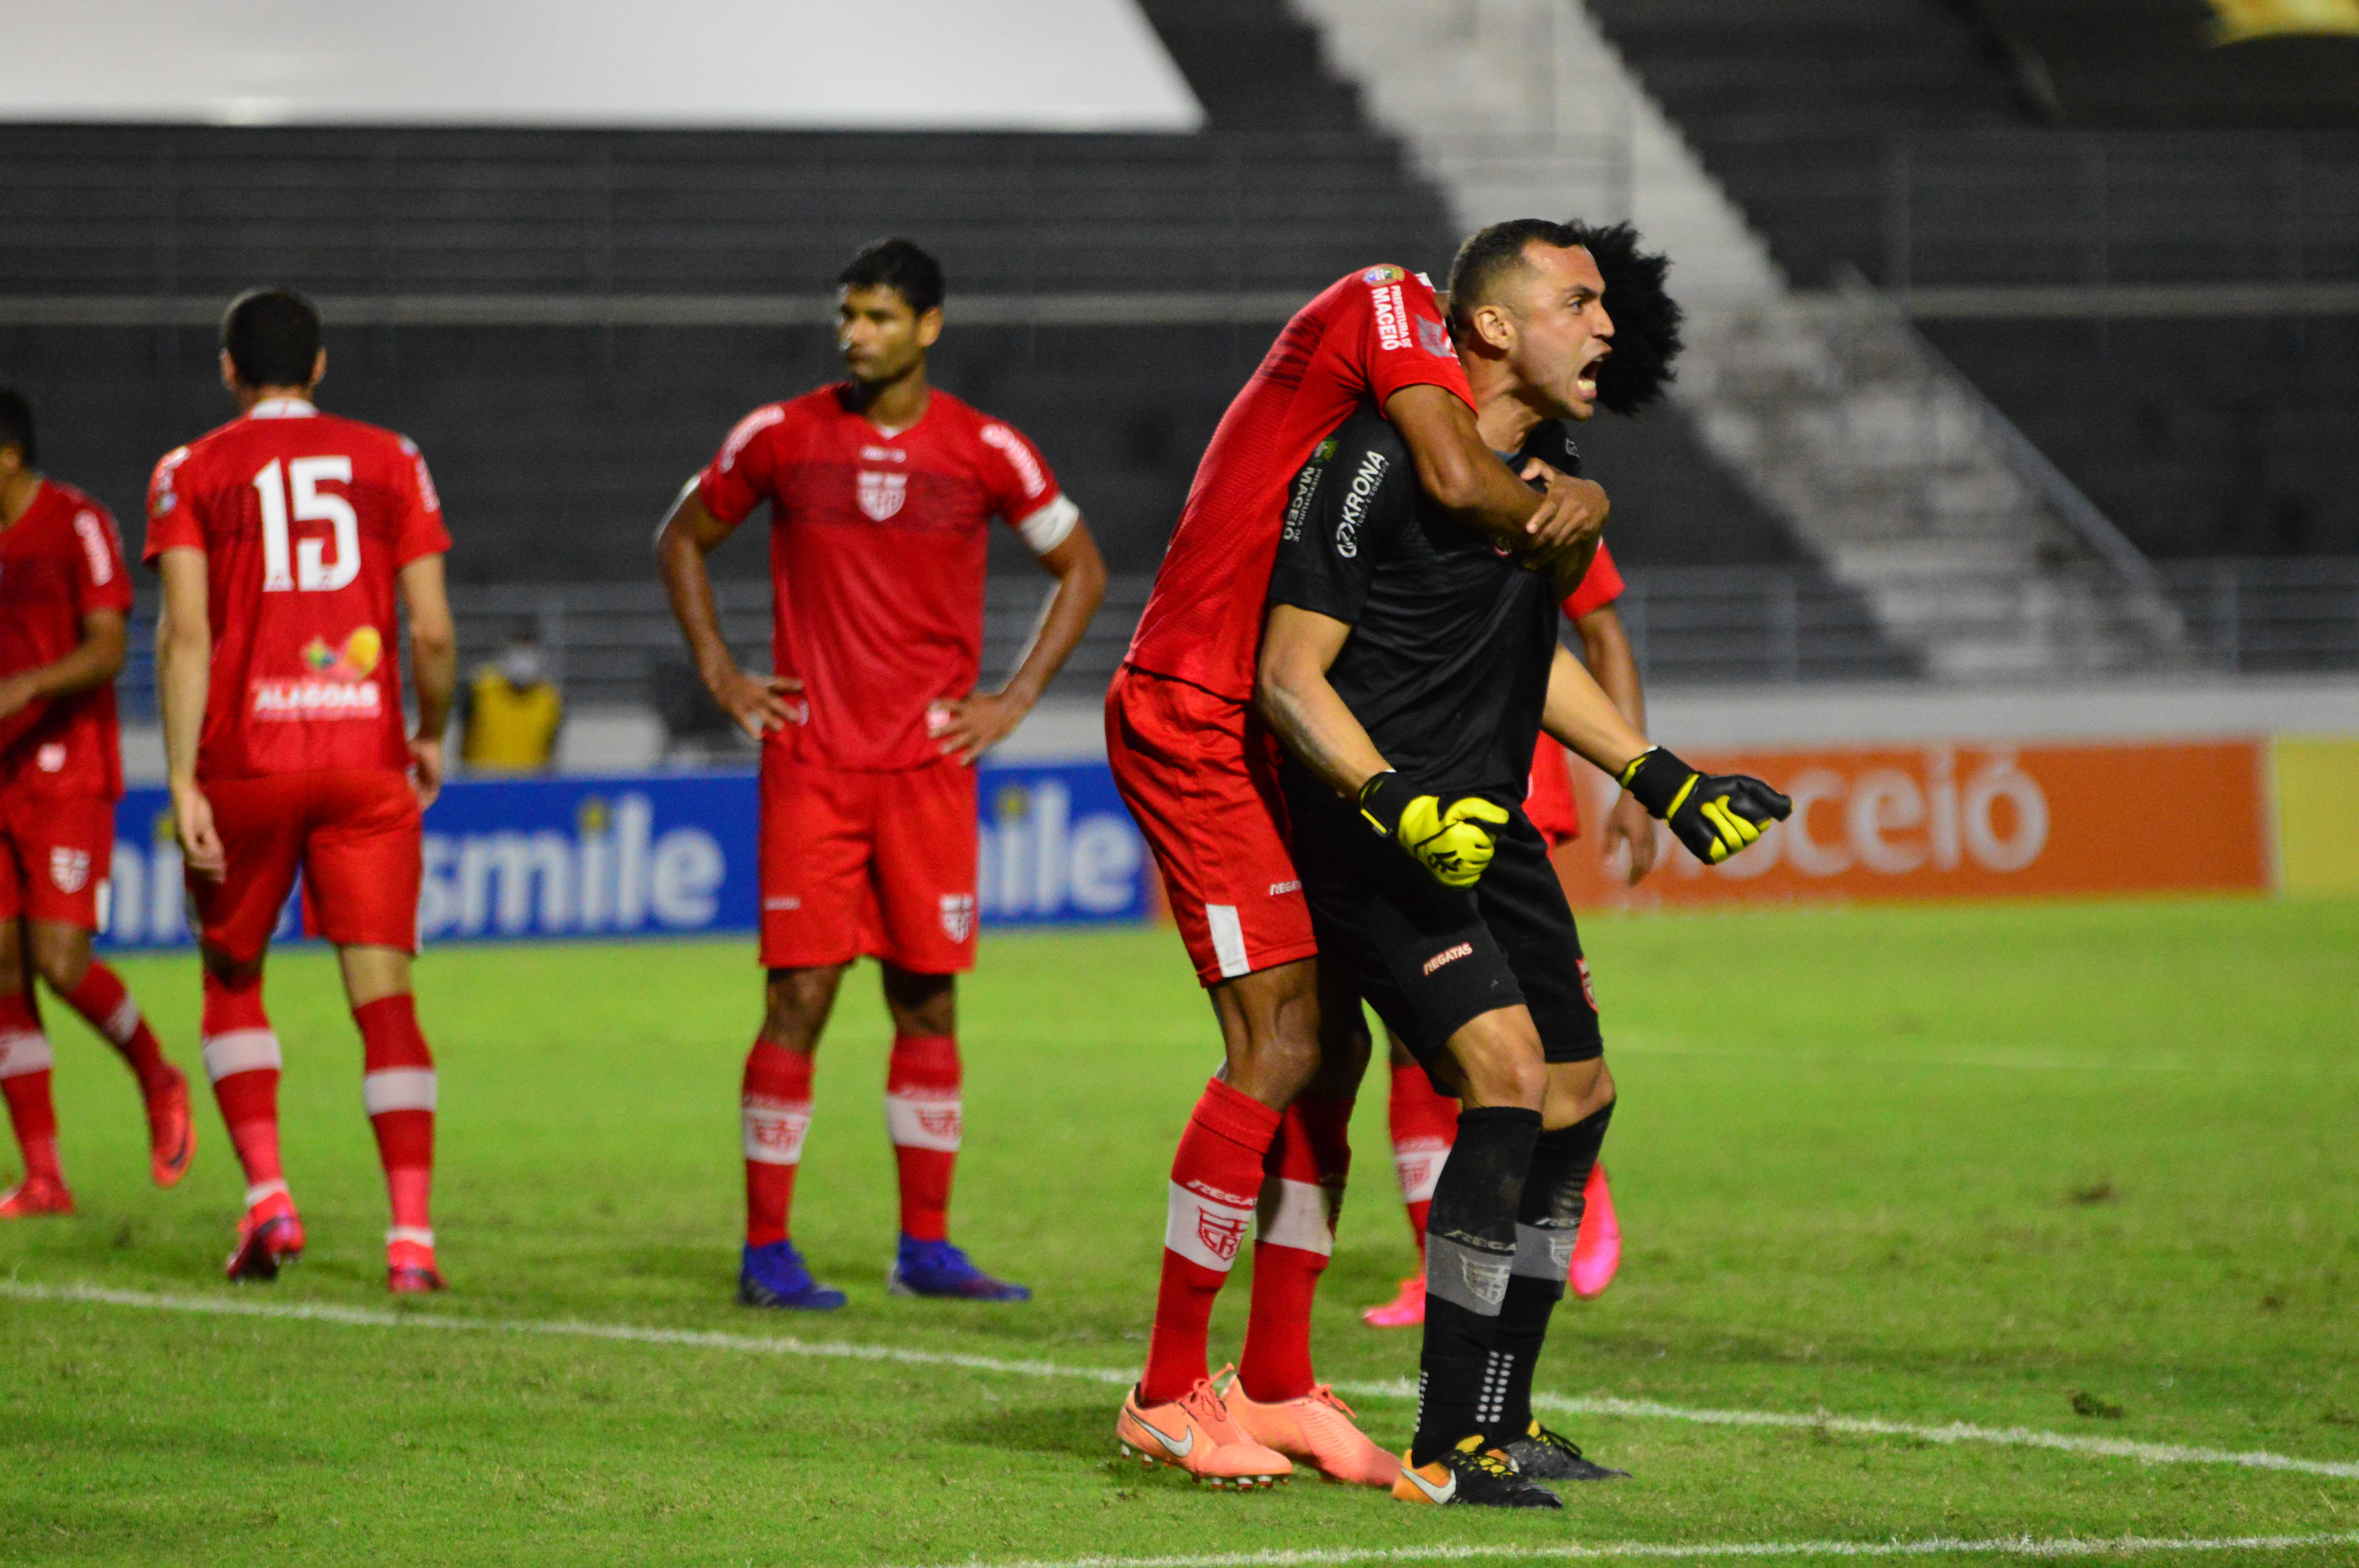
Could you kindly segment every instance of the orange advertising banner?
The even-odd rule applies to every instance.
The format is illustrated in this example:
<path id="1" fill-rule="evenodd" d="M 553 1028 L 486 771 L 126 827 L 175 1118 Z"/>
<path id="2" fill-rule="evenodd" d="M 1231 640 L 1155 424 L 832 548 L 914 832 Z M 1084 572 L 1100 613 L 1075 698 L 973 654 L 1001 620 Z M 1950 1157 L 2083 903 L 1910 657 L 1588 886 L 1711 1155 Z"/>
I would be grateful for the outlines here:
<path id="1" fill-rule="evenodd" d="M 1576 761 L 1584 836 L 1555 855 L 1574 908 L 1837 899 L 1907 900 L 2267 889 L 2271 879 L 2264 741 L 2239 741 L 2068 744 L 1944 742 L 1877 748 L 1681 754 L 1705 771 L 1752 773 L 1794 798 L 1794 816 L 1723 866 L 1706 868 L 1658 826 L 1657 868 L 1635 890 L 1625 885 L 1624 860 L 1602 860 L 1593 834 L 1616 795 L 1613 782 Z"/>

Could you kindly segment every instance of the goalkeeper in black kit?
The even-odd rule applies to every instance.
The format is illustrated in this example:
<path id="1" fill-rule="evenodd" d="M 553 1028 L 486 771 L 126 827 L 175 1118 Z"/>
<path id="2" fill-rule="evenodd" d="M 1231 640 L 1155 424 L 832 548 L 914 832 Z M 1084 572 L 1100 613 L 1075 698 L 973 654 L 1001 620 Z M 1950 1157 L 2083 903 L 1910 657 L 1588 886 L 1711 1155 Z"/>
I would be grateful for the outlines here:
<path id="1" fill-rule="evenodd" d="M 1588 567 L 1588 550 L 1542 565 L 1514 558 L 1424 498 L 1406 446 L 1379 415 L 1366 409 L 1340 427 L 1297 479 L 1271 582 L 1257 702 L 1290 753 L 1284 776 L 1293 846 L 1321 948 L 1463 1109 L 1430 1209 L 1418 1427 L 1394 1493 L 1410 1503 L 1560 1508 L 1540 1482 L 1614 1476 L 1532 1417 L 1530 1381 L 1554 1303 L 1562 1296 L 1582 1189 L 1610 1122 L 1615 1096 L 1577 928 L 1540 837 L 1520 807 L 1539 730 L 1616 777 L 1697 856 L 1714 863 L 1751 844 L 1791 803 L 1757 779 L 1701 775 L 1636 732 L 1557 637 L 1558 607 Z M 1475 393 L 1479 429 L 1495 450 L 1568 466 L 1566 418 L 1587 418 L 1612 333 L 1602 278 L 1572 232 L 1533 221 L 1484 232 L 1462 250 L 1450 283 L 1453 329 Z"/>

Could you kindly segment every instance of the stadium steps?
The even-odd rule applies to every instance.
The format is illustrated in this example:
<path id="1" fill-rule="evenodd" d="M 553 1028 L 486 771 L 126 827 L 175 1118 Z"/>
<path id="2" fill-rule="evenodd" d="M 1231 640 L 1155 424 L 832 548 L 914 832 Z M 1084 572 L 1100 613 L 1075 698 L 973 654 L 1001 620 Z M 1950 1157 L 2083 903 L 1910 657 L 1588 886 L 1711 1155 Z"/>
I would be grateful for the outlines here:
<path id="1" fill-rule="evenodd" d="M 1296 0 L 1325 21 L 1332 55 L 1357 69 L 1377 114 L 1404 132 L 1465 214 L 1561 213 L 1577 201 L 1592 218 L 1628 217 L 1674 260 L 1673 286 L 1689 309 L 1688 349 L 1673 395 L 1709 449 L 1782 522 L 1836 584 L 1856 592 L 1886 636 L 1937 679 L 2040 678 L 2179 658 L 2179 622 L 2148 568 L 1909 327 L 1859 289 L 1812 297 L 1792 294 L 1766 246 L 1586 13 L 1560 0 L 1482 0 L 1444 12 L 1407 0 Z"/>

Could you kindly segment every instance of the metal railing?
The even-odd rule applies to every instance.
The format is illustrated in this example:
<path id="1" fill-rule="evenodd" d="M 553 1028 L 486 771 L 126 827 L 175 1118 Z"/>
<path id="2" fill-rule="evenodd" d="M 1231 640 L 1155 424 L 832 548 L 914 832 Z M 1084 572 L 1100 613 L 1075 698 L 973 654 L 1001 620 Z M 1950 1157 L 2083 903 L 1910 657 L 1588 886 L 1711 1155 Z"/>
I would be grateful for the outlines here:
<path id="1" fill-rule="evenodd" d="M 1616 605 L 1643 675 L 1652 686 L 1913 679 L 1916 663 L 1883 635 L 1856 594 L 1809 567 L 1623 568 L 1627 589 Z M 2183 560 L 2158 565 L 2162 586 L 2185 620 L 2188 643 L 2221 673 L 2359 672 L 2359 557 Z M 461 633 L 462 681 L 522 624 L 535 628 L 571 703 L 578 707 L 650 704 L 666 680 L 686 676 L 687 656 L 659 586 L 649 582 L 453 587 L 452 600 Z M 1152 582 L 1145 573 L 1112 578 L 1105 605 L 1053 690 L 1074 700 L 1100 693 L 1121 660 Z M 993 680 L 1016 665 L 1049 589 L 1027 573 L 995 577 L 986 595 L 984 675 Z M 769 667 L 769 587 L 756 579 L 716 582 L 724 634 L 747 667 Z M 131 657 L 119 687 L 126 717 L 141 721 L 154 717 L 151 602 L 135 611 Z"/>

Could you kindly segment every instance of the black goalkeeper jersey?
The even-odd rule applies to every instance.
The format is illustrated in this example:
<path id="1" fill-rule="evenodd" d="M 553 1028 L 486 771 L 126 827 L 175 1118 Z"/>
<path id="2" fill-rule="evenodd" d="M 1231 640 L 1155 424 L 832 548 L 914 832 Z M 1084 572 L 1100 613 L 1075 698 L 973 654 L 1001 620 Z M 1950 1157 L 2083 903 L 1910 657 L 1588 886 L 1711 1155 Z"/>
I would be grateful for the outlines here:
<path id="1" fill-rule="evenodd" d="M 1339 427 L 1295 479 L 1270 584 L 1269 600 L 1327 615 L 1353 628 L 1329 673 L 1329 681 L 1394 769 L 1424 789 L 1519 801 L 1526 793 L 1557 640 L 1559 598 L 1551 572 L 1526 568 L 1424 495 L 1407 447 L 1390 423 L 1365 407 Z M 1564 425 L 1548 421 L 1537 428 L 1522 453 L 1577 473 L 1578 460 Z"/>

